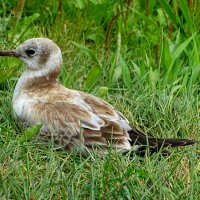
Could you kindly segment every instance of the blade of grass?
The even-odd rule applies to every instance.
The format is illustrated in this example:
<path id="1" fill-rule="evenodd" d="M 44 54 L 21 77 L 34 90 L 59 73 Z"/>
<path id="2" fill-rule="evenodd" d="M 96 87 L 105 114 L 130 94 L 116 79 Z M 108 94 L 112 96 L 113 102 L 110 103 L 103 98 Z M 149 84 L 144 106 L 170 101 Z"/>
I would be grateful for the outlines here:
<path id="1" fill-rule="evenodd" d="M 180 8 L 183 14 L 188 26 L 189 26 L 191 32 L 195 31 L 193 29 L 193 23 L 191 22 L 189 10 L 188 5 L 186 0 L 182 0 L 180 1 L 179 2 Z"/>
<path id="2" fill-rule="evenodd" d="M 192 40 L 194 38 L 195 34 L 194 34 L 186 40 L 177 47 L 174 51 L 171 56 L 171 63 L 167 71 L 167 79 L 168 79 L 170 75 L 171 77 L 171 73 L 174 63 L 176 60 L 180 55 L 186 48 Z"/>
<path id="3" fill-rule="evenodd" d="M 90 90 L 92 87 L 96 82 L 99 78 L 101 74 L 102 71 L 98 68 L 100 67 L 92 67 L 92 68 L 89 73 L 87 77 L 86 83 L 85 84 L 85 88 L 88 90 Z"/>
<path id="4" fill-rule="evenodd" d="M 130 71 L 126 63 L 121 54 L 120 55 L 119 60 L 120 58 L 119 62 L 122 69 L 122 75 L 123 81 L 125 85 L 128 89 L 131 89 L 132 83 L 132 81 Z"/>
<path id="5" fill-rule="evenodd" d="M 174 13 L 171 7 L 167 2 L 166 0 L 159 0 L 159 2 L 168 15 L 172 21 L 174 24 L 175 22 L 175 24 L 178 28 L 179 23 L 175 15 L 174 14 Z"/>

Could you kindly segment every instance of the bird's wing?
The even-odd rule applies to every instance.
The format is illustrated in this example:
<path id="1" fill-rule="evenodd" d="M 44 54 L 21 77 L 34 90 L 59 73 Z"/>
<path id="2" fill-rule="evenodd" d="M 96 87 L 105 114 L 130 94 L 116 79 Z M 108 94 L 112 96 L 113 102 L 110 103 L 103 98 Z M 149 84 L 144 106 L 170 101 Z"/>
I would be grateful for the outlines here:
<path id="1" fill-rule="evenodd" d="M 94 115 L 95 114 L 99 117 L 104 120 L 105 124 L 100 130 L 102 137 L 106 138 L 108 141 L 110 140 L 114 141 L 115 144 L 118 149 L 130 149 L 130 145 L 128 140 L 131 140 L 128 133 L 132 128 L 130 126 L 128 121 L 121 113 L 116 110 L 109 104 L 101 99 L 94 96 L 86 93 L 80 92 L 80 94 L 85 103 L 91 107 L 93 111 Z M 90 134 L 85 131 L 85 136 L 86 138 L 90 138 Z"/>
<path id="2" fill-rule="evenodd" d="M 88 128 L 92 130 L 100 130 L 101 127 L 105 124 L 103 120 L 93 113 L 87 110 L 86 110 L 75 104 L 70 103 L 63 101 L 55 101 L 51 102 L 43 101 L 35 101 L 27 112 L 25 118 L 28 121 L 34 124 L 42 124 L 49 128 L 50 129 L 58 131 L 65 131 L 73 135 L 76 135 L 80 133 L 81 129 L 81 127 L 86 128 Z"/>
<path id="3" fill-rule="evenodd" d="M 131 130 L 128 119 L 121 113 L 118 111 L 111 105 L 99 98 L 92 95 L 86 93 L 80 92 L 81 95 L 84 100 L 93 110 L 96 115 L 104 119 L 107 124 L 111 123 L 109 122 L 114 122 L 116 123 L 123 128 L 128 131 Z"/>
<path id="4" fill-rule="evenodd" d="M 81 134 L 81 129 L 83 130 L 83 134 L 86 144 L 94 143 L 103 145 L 107 145 L 108 141 L 112 140 L 117 141 L 119 148 L 130 148 L 130 145 L 128 141 L 129 137 L 127 131 L 131 129 L 126 118 L 120 113 L 114 110 L 114 108 L 105 102 L 93 96 L 88 94 L 82 93 L 72 90 L 56 90 L 54 91 L 52 90 L 45 95 L 45 91 L 42 92 L 41 98 L 31 96 L 31 98 L 34 102 L 30 108 L 26 112 L 25 119 L 30 122 L 34 124 L 43 124 L 48 128 L 59 132 L 60 131 L 76 136 Z"/>

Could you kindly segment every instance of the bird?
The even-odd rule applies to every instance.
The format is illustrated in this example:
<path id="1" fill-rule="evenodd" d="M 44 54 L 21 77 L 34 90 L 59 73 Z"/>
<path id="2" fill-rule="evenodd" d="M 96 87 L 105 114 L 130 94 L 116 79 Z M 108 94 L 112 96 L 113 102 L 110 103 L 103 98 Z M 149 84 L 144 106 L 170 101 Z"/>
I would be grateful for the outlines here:
<path id="1" fill-rule="evenodd" d="M 176 147 L 196 144 L 197 141 L 189 139 L 157 138 L 150 136 L 131 125 L 126 117 L 122 113 L 117 110 L 110 104 L 100 98 L 88 93 L 66 88 L 59 82 L 58 78 L 60 73 L 62 62 L 62 54 L 60 48 L 51 40 L 47 38 L 33 38 L 27 40 L 15 49 L 11 50 L 4 50 L 0 51 L 0 56 L 11 56 L 21 59 L 25 64 L 26 68 L 18 80 L 14 90 L 12 101 L 14 111 L 19 119 L 28 126 L 42 124 L 38 134 L 43 138 L 48 141 L 53 138 L 54 143 L 65 150 L 72 151 L 77 148 L 80 152 L 93 149 L 98 148 L 102 151 L 112 146 L 116 151 L 129 152 L 132 148 L 138 155 L 145 155 L 147 151 L 151 153 L 160 152 L 164 155 L 167 151 L 167 147 Z"/>

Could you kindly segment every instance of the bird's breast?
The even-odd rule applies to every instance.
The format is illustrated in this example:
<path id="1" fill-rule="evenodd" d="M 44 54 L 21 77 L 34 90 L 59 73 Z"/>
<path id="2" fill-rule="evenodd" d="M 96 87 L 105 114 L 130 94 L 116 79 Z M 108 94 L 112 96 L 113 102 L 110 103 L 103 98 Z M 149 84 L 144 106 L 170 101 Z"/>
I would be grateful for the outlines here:
<path id="1" fill-rule="evenodd" d="M 15 112 L 18 117 L 24 120 L 27 120 L 25 119 L 28 114 L 28 112 L 32 112 L 30 111 L 33 105 L 33 101 L 25 94 L 20 94 L 22 95 L 17 96 L 19 97 L 13 98 L 13 108 Z"/>

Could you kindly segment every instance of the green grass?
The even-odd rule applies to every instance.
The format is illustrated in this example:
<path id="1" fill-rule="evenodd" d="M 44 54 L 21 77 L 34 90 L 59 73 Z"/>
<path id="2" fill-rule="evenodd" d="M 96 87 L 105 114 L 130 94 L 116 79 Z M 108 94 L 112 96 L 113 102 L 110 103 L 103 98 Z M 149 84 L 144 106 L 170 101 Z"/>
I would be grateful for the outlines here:
<path id="1" fill-rule="evenodd" d="M 200 55 L 199 50 L 200 44 L 199 25 L 199 1 L 174 0 L 170 5 L 166 0 L 154 1 L 121 1 L 91 0 L 35 1 L 30 1 L 2 0 L 0 4 L 0 39 L 1 49 L 14 48 L 28 38 L 37 37 L 48 37 L 57 43 L 62 50 L 64 62 L 60 80 L 67 87 L 88 92 L 101 97 L 121 111 L 130 121 L 135 126 L 158 137 L 191 138 L 200 140 Z M 56 150 L 52 143 L 42 143 L 35 137 L 28 141 L 19 139 L 22 135 L 23 130 L 18 127 L 13 117 L 11 100 L 14 87 L 19 76 L 23 70 L 22 63 L 13 58 L 9 59 L 0 58 L 0 199 L 113 199 L 191 199 L 195 200 L 199 198 L 200 175 L 199 146 L 186 147 L 172 150 L 172 154 L 168 157 L 162 157 L 158 154 L 143 158 L 126 156 L 118 154 L 111 149 L 103 158 L 93 154 L 86 158 L 77 154 Z M 192 2 L 189 6 L 187 2 Z"/>

